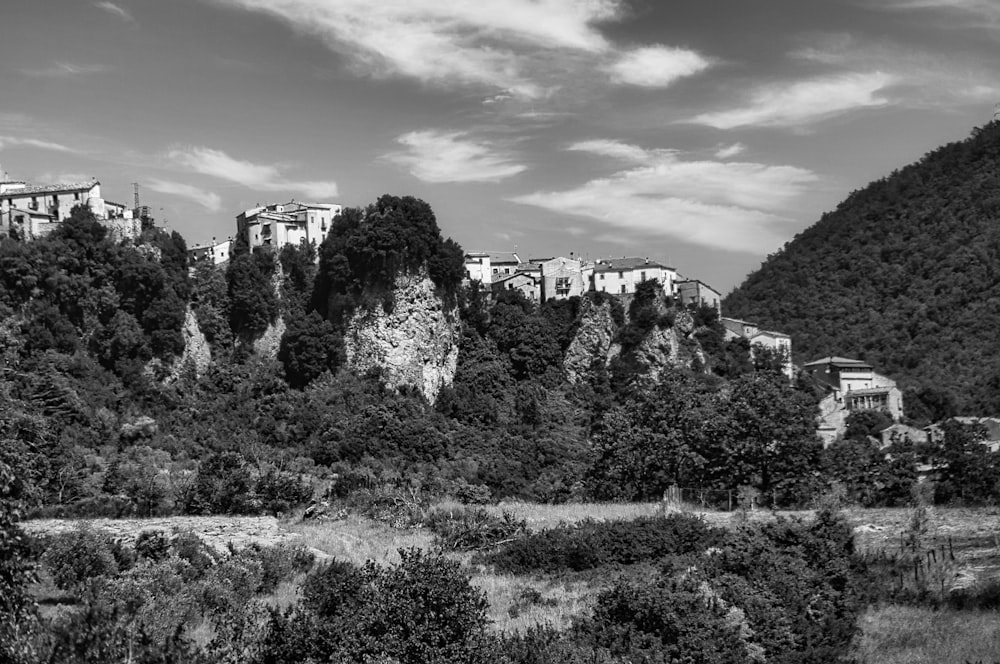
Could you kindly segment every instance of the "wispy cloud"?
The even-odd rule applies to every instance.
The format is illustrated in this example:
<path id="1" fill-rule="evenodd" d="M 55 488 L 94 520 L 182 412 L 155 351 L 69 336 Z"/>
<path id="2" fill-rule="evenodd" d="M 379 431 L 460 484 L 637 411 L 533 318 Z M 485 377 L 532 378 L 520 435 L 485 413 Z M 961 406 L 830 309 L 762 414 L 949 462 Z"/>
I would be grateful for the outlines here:
<path id="1" fill-rule="evenodd" d="M 811 171 L 791 166 L 773 166 L 757 163 L 685 160 L 674 150 L 649 150 L 627 144 L 603 140 L 574 143 L 568 149 L 624 159 L 630 162 L 628 167 L 607 177 L 591 180 L 578 187 L 563 191 L 541 191 L 512 198 L 515 202 L 588 218 L 622 233 L 665 236 L 710 247 L 752 253 L 768 250 L 781 242 L 780 224 L 790 221 L 782 215 L 782 210 L 800 196 L 817 178 Z"/>
<path id="2" fill-rule="evenodd" d="M 219 212 L 222 208 L 220 195 L 187 184 L 158 179 L 153 179 L 145 182 L 145 186 L 157 192 L 188 199 L 200 205 L 210 212 Z"/>
<path id="3" fill-rule="evenodd" d="M 694 51 L 662 45 L 628 47 L 611 42 L 599 28 L 600 24 L 617 21 L 631 13 L 627 0 L 442 0 L 418 3 L 412 0 L 335 0 L 211 0 L 218 4 L 277 16 L 302 32 L 318 36 L 361 74 L 377 77 L 404 77 L 443 87 L 472 86 L 489 90 L 488 105 L 504 101 L 548 99 L 557 92 L 613 83 L 664 88 L 680 78 L 698 73 L 709 66 L 710 60 Z M 593 72 L 604 70 L 610 77 L 595 82 Z"/>
<path id="4" fill-rule="evenodd" d="M 121 6 L 112 2 L 105 1 L 95 3 L 95 7 L 130 24 L 135 24 L 136 22 L 132 14 L 127 10 Z"/>
<path id="5" fill-rule="evenodd" d="M 726 129 L 748 126 L 783 127 L 797 127 L 855 110 L 884 106 L 890 103 L 885 93 L 886 88 L 896 82 L 891 75 L 878 71 L 871 73 L 861 74 L 853 73 L 832 75 L 801 81 L 765 86 L 754 91 L 743 106 L 729 110 L 703 113 L 693 117 L 688 122 Z"/>
<path id="6" fill-rule="evenodd" d="M 697 74 L 711 67 L 711 62 L 699 53 L 691 50 L 661 46 L 647 46 L 624 53 L 620 59 L 609 67 L 613 82 L 653 88 L 667 87 L 679 79 Z"/>
<path id="7" fill-rule="evenodd" d="M 384 159 L 405 167 L 414 176 L 421 180 L 434 183 L 451 182 L 496 182 L 513 176 L 526 170 L 527 166 L 516 162 L 510 155 L 492 146 L 489 142 L 471 140 L 467 132 L 445 132 L 433 130 L 407 132 L 396 139 L 407 150 L 384 155 Z"/>
<path id="8" fill-rule="evenodd" d="M 471 84 L 510 91 L 522 97 L 544 96 L 545 90 L 532 79 L 536 71 L 527 63 L 540 64 L 539 51 L 550 54 L 560 50 L 599 53 L 608 48 L 608 42 L 594 24 L 616 18 L 623 12 L 623 0 L 477 0 L 442 0 L 435 2 L 345 0 L 213 0 L 219 4 L 276 15 L 303 32 L 315 34 L 324 39 L 330 48 L 347 57 L 356 69 L 371 76 L 402 76 L 433 84 L 456 85 Z"/>
<path id="9" fill-rule="evenodd" d="M 792 52 L 790 56 L 796 59 L 844 70 L 860 71 L 864 70 L 885 72 L 893 81 L 891 88 L 880 90 L 880 95 L 896 106 L 911 108 L 953 108 L 956 104 L 991 102 L 1000 98 L 1000 74 L 992 64 L 958 50 L 943 52 L 929 50 L 922 47 L 904 46 L 885 39 L 866 41 L 852 34 L 838 33 L 822 35 L 809 35 L 807 45 Z"/>
<path id="10" fill-rule="evenodd" d="M 1000 5 L 994 0 L 867 0 L 867 5 L 873 8 L 890 11 L 895 10 L 911 11 L 916 10 L 930 10 L 937 11 L 951 15 L 968 27 L 995 27 L 1000 25 Z"/>
<path id="11" fill-rule="evenodd" d="M 273 192 L 297 192 L 316 200 L 336 197 L 339 192 L 335 181 L 314 181 L 292 180 L 282 175 L 282 168 L 276 165 L 257 164 L 233 158 L 224 152 L 206 147 L 192 146 L 170 148 L 167 154 L 168 158 L 179 165 L 199 173 L 236 183 L 255 190 Z"/>
<path id="12" fill-rule="evenodd" d="M 52 66 L 43 68 L 31 69 L 20 69 L 21 73 L 30 77 L 47 78 L 65 78 L 76 77 L 101 73 L 107 71 L 107 67 L 103 65 L 92 65 L 61 62 L 55 62 Z"/>
<path id="13" fill-rule="evenodd" d="M 715 157 L 718 159 L 728 159 L 743 153 L 746 149 L 745 145 L 741 143 L 735 143 L 730 145 L 721 147 L 715 152 Z"/>
<path id="14" fill-rule="evenodd" d="M 74 153 L 78 151 L 60 143 L 38 139 L 22 138 L 11 136 L 0 136 L 0 149 L 12 147 L 25 147 L 70 153 Z"/>

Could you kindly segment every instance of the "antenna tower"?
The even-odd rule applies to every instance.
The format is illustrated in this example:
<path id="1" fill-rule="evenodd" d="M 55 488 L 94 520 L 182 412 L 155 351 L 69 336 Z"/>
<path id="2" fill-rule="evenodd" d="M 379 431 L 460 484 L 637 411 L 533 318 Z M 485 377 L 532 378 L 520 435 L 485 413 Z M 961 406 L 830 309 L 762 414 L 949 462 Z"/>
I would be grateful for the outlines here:
<path id="1" fill-rule="evenodd" d="M 134 209 L 138 210 L 140 207 L 139 183 L 133 181 L 134 197 Z"/>

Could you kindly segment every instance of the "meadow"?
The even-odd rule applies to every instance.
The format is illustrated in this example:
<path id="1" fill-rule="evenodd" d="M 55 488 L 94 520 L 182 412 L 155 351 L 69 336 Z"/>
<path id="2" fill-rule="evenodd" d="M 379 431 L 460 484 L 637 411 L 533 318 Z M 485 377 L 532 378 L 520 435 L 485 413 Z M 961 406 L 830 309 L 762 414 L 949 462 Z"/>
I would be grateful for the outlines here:
<path id="1" fill-rule="evenodd" d="M 383 564 L 399 564 L 399 549 L 437 549 L 435 535 L 423 525 L 399 526 L 357 515 L 339 513 L 335 518 L 316 520 L 278 519 L 188 519 L 94 523 L 94 527 L 112 528 L 118 535 L 150 529 L 202 531 L 218 547 L 226 540 L 238 543 L 251 541 L 292 543 L 304 546 L 320 560 L 337 559 L 361 565 L 370 560 Z M 993 611 L 956 610 L 952 608 L 886 604 L 872 606 L 860 619 L 861 632 L 852 653 L 859 664 L 1000 662 L 1000 614 Z M 473 581 L 487 596 L 492 629 L 504 632 L 522 632 L 540 624 L 562 628 L 591 607 L 594 596 L 614 580 L 614 575 L 647 573 L 645 568 L 602 571 L 598 574 L 504 574 L 476 560 L 472 551 L 452 551 L 447 556 L 461 563 Z M 1000 509 L 929 508 L 918 519 L 920 543 L 927 551 L 951 552 L 950 559 L 934 568 L 948 577 L 948 585 L 981 583 L 1000 577 Z M 553 505 L 511 502 L 482 507 L 497 518 L 507 514 L 533 532 L 585 521 L 631 520 L 663 513 L 662 503 L 598 503 Z M 908 509 L 847 509 L 843 512 L 852 526 L 857 549 L 870 556 L 891 555 L 906 546 L 913 535 L 915 511 Z M 702 512 L 683 510 L 697 515 L 713 526 L 734 526 L 741 521 L 766 521 L 780 516 L 809 519 L 812 512 Z M 282 583 L 263 599 L 270 606 L 288 606 L 300 598 L 303 574 Z M 28 530 L 38 533 L 65 530 L 67 522 L 27 522 Z M 459 512 L 467 506 L 445 502 L 431 506 L 430 511 Z"/>

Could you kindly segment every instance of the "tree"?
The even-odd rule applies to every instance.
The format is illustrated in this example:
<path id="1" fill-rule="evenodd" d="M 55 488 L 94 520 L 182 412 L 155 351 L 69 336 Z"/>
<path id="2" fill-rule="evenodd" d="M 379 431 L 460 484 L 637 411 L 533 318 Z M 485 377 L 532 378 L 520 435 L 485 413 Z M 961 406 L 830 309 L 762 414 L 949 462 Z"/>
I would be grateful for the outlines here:
<path id="1" fill-rule="evenodd" d="M 303 388 L 326 371 L 335 372 L 342 361 L 341 350 L 344 343 L 331 324 L 314 311 L 301 318 L 291 320 L 281 340 L 277 358 L 283 365 L 286 378 L 290 385 L 297 388 Z"/>
<path id="2" fill-rule="evenodd" d="M 230 328 L 235 336 L 244 339 L 252 339 L 262 334 L 278 316 L 278 302 L 271 279 L 273 267 L 273 261 L 268 262 L 265 251 L 258 250 L 255 254 L 234 256 L 230 262 L 226 275 L 228 290 Z"/>

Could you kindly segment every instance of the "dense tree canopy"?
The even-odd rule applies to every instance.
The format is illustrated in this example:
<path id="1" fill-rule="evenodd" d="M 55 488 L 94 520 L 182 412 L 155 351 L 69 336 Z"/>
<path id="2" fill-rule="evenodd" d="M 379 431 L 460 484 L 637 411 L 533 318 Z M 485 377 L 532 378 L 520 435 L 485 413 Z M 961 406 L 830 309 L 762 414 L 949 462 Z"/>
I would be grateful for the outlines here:
<path id="1" fill-rule="evenodd" d="M 797 363 L 829 355 L 856 357 L 873 363 L 880 372 L 899 379 L 906 388 L 944 390 L 963 412 L 986 415 L 1000 412 L 1000 354 L 991 332 L 1000 322 L 1000 227 L 996 222 L 1000 209 L 1000 121 L 975 130 L 970 138 L 930 152 L 920 160 L 856 192 L 773 255 L 722 303 L 726 314 L 754 321 L 767 328 L 792 334 Z"/>

